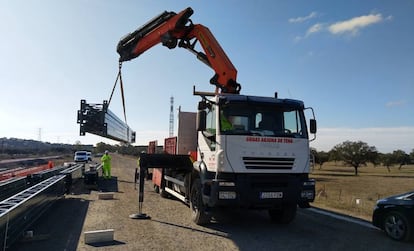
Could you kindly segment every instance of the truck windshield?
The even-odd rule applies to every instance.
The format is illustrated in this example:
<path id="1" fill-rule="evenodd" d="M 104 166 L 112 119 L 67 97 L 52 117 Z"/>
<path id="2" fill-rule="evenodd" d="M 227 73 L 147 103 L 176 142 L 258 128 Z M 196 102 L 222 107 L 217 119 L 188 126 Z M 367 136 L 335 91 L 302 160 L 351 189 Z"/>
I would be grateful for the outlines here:
<path id="1" fill-rule="evenodd" d="M 255 105 L 253 106 L 246 103 L 228 103 L 230 104 L 223 105 L 220 110 L 220 130 L 221 134 L 232 135 L 251 135 L 264 136 L 285 137 L 308 138 L 306 123 L 302 109 L 294 105 L 282 104 L 271 104 Z"/>

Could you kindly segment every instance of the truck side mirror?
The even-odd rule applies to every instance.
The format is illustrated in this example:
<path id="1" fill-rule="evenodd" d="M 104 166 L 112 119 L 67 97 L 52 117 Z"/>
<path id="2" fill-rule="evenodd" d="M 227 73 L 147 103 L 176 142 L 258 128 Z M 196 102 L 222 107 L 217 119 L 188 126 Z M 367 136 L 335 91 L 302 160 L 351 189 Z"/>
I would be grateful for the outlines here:
<path id="1" fill-rule="evenodd" d="M 197 114 L 196 122 L 197 130 L 198 131 L 205 131 L 206 129 L 206 118 L 207 114 L 205 110 L 199 110 Z"/>
<path id="2" fill-rule="evenodd" d="M 317 124 L 315 119 L 310 119 L 310 131 L 313 135 L 314 134 L 317 132 Z"/>

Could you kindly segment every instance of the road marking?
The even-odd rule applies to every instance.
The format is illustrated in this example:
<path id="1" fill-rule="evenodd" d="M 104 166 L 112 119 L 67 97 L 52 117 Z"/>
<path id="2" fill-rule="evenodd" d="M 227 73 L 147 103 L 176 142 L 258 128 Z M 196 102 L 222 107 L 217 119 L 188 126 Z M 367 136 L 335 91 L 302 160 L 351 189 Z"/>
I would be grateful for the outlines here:
<path id="1" fill-rule="evenodd" d="M 321 214 L 332 217 L 333 218 L 346 221 L 349 222 L 351 222 L 365 227 L 373 229 L 378 229 L 369 222 L 361 219 L 359 219 L 355 218 L 351 216 L 341 215 L 337 213 L 331 212 L 324 210 L 316 208 L 309 208 L 306 210 L 309 210 L 313 212 Z"/>

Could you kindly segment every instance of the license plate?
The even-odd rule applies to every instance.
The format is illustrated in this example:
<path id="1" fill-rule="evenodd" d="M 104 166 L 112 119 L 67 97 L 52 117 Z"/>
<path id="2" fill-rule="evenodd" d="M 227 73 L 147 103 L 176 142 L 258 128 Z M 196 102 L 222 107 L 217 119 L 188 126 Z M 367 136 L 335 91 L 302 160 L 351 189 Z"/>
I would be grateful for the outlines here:
<path id="1" fill-rule="evenodd" d="M 261 192 L 260 195 L 260 199 L 268 199 L 283 198 L 283 192 Z"/>

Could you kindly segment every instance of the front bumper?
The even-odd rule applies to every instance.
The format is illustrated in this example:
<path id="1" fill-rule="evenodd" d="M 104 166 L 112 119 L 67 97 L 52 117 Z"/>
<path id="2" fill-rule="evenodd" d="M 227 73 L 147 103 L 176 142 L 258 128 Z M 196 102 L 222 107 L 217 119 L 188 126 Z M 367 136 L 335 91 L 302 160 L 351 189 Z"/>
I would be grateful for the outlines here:
<path id="1" fill-rule="evenodd" d="M 315 197 L 315 180 L 307 178 L 307 175 L 287 174 L 227 174 L 221 176 L 217 179 L 207 180 L 204 182 L 203 199 L 204 203 L 211 207 L 220 206 L 236 206 L 246 208 L 272 208 L 279 207 L 284 204 L 296 204 L 302 207 L 309 207 L 309 202 L 313 202 Z"/>

